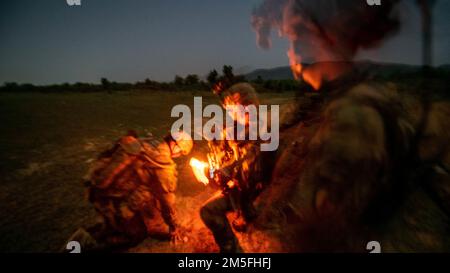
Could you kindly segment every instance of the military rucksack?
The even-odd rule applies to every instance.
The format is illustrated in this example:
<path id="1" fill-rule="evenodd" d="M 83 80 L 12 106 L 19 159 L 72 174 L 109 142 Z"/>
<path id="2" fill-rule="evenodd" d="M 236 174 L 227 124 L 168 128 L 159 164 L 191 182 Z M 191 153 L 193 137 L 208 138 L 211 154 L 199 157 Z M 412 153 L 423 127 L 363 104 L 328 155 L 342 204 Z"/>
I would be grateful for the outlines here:
<path id="1" fill-rule="evenodd" d="M 114 143 L 113 147 L 101 153 L 92 166 L 87 175 L 88 187 L 97 191 L 101 191 L 103 195 L 114 197 L 120 197 L 125 196 L 147 181 L 149 178 L 143 167 L 147 163 L 143 146 L 140 140 L 132 136 L 124 136 Z"/>

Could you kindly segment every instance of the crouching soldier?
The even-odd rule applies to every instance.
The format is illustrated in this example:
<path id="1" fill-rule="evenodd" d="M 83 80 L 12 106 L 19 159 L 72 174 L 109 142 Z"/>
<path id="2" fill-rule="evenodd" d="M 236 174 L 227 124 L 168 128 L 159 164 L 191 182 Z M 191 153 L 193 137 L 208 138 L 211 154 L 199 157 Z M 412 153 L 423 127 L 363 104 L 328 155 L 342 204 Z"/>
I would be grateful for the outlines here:
<path id="1" fill-rule="evenodd" d="M 160 210 L 162 217 L 169 228 L 169 232 L 172 240 L 177 240 L 179 236 L 179 226 L 176 215 L 175 204 L 175 191 L 177 184 L 177 176 L 176 165 L 173 158 L 188 154 L 194 145 L 190 135 L 184 132 L 178 132 L 166 136 L 161 142 L 154 139 L 139 139 L 136 135 L 130 134 L 119 139 L 112 148 L 101 154 L 88 174 L 88 199 L 94 206 L 100 218 L 100 223 L 85 230 L 95 241 L 97 247 L 137 244 L 148 236 L 148 225 L 156 209 Z"/>
<path id="2" fill-rule="evenodd" d="M 220 169 L 216 173 L 215 179 L 220 181 L 221 187 L 221 191 L 217 192 L 200 210 L 201 218 L 205 224 L 212 232 L 221 252 L 239 252 L 241 249 L 226 216 L 227 213 L 232 211 L 236 212 L 236 218 L 232 223 L 234 228 L 238 231 L 245 231 L 248 222 L 254 219 L 256 215 L 253 202 L 257 196 L 262 184 L 261 173 L 260 151 L 259 142 L 248 140 L 249 118 L 246 116 L 233 116 L 234 122 L 243 124 L 245 128 L 245 132 L 246 136 L 245 140 L 214 140 L 209 142 L 210 149 L 216 162 Z M 244 83 L 234 85 L 226 91 L 220 93 L 222 102 L 224 107 L 236 105 L 240 105 L 244 106 L 253 105 L 258 106 L 259 102 L 255 91 L 251 85 Z"/>

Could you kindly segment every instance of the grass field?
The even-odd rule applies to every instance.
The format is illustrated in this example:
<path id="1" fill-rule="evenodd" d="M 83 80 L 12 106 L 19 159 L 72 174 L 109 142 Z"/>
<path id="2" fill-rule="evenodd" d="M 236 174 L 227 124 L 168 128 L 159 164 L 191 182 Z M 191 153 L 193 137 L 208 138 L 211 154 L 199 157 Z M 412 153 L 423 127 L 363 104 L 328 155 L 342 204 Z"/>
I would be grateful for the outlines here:
<path id="1" fill-rule="evenodd" d="M 58 251 L 70 235 L 79 227 L 92 222 L 95 217 L 94 210 L 85 199 L 82 178 L 93 158 L 129 129 L 133 129 L 142 134 L 151 133 L 157 137 L 161 137 L 168 132 L 174 119 L 170 117 L 171 108 L 177 104 L 193 105 L 193 96 L 203 96 L 203 103 L 218 103 L 212 94 L 195 92 L 117 92 L 112 94 L 104 93 L 40 93 L 0 94 L 0 115 L 1 119 L 0 154 L 0 252 L 47 252 Z M 180 174 L 177 194 L 179 198 L 177 202 L 182 220 L 187 225 L 197 230 L 197 237 L 203 239 L 204 244 L 193 244 L 171 248 L 167 247 L 168 243 L 150 239 L 131 251 L 198 251 L 215 250 L 211 235 L 202 225 L 198 218 L 198 208 L 211 195 L 211 191 L 195 181 L 185 159 L 178 160 Z M 278 94 L 267 94 L 262 95 L 263 104 L 281 104 L 292 99 L 294 94 L 290 93 Z M 204 145 L 199 144 L 193 154 L 202 152 Z"/>

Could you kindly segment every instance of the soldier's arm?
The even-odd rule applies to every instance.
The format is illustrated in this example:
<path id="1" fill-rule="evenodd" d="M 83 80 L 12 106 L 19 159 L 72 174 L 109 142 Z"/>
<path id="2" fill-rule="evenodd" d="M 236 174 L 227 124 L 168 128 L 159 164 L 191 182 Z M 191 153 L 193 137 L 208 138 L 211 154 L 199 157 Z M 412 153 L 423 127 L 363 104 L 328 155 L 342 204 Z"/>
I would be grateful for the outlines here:
<path id="1" fill-rule="evenodd" d="M 161 209 L 161 213 L 163 218 L 165 222 L 169 227 L 170 231 L 174 231 L 179 225 L 176 214 L 175 203 L 175 197 L 174 193 L 164 193 L 157 199 L 160 201 Z"/>
<path id="2" fill-rule="evenodd" d="M 161 213 L 164 220 L 171 230 L 175 230 L 178 225 L 176 214 L 175 203 L 175 196 L 174 192 L 176 188 L 177 180 L 177 175 L 176 170 L 173 166 L 173 168 L 162 169 L 157 172 L 157 177 L 158 177 L 161 188 L 156 194 L 161 206 Z"/>
<path id="3" fill-rule="evenodd" d="M 341 99 L 328 106 L 324 114 L 324 120 L 310 143 L 310 149 L 304 171 L 301 177 L 299 187 L 296 192 L 298 203 L 308 204 L 306 207 L 299 208 L 305 216 L 305 228 L 309 227 L 319 236 L 325 235 L 326 238 L 318 238 L 310 235 L 310 240 L 315 240 L 320 246 L 320 240 L 324 239 L 324 245 L 331 245 L 333 240 L 340 238 L 345 238 L 344 234 L 351 231 L 352 225 L 358 222 L 370 203 L 383 186 L 381 179 L 387 157 L 385 146 L 385 130 L 382 118 L 377 111 L 369 106 L 356 103 L 350 99 Z"/>
<path id="4" fill-rule="evenodd" d="M 320 210 L 321 202 L 328 202 L 337 208 L 345 204 L 354 208 L 352 212 L 356 214 L 366 206 L 371 194 L 375 189 L 387 158 L 385 146 L 385 130 L 382 118 L 377 111 L 369 106 L 356 103 L 350 99 L 342 99 L 330 105 L 326 111 L 324 122 L 312 141 L 316 163 L 313 168 L 315 182 L 319 188 L 318 192 L 322 192 L 322 197 L 316 195 L 316 208 Z"/>

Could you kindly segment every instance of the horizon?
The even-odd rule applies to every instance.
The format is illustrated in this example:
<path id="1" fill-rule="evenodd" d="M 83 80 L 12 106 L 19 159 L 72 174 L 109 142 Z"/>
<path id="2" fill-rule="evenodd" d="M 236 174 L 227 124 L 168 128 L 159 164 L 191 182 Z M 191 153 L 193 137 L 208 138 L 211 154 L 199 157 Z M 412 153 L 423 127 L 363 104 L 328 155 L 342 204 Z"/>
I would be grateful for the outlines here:
<path id="1" fill-rule="evenodd" d="M 189 74 L 196 74 L 202 79 L 213 69 L 220 71 L 224 64 L 233 66 L 235 74 L 245 74 L 260 69 L 269 69 L 288 66 L 289 62 L 287 55 L 288 41 L 272 33 L 273 42 L 271 50 L 263 50 L 257 46 L 255 32 L 251 26 L 251 14 L 253 9 L 262 2 L 258 0 L 246 1 L 214 1 L 198 0 L 188 3 L 171 0 L 146 1 L 138 0 L 131 3 L 125 1 L 83 0 L 80 7 L 69 7 L 64 0 L 40 2 L 29 0 L 19 0 L 0 3 L 0 34 L 3 40 L 0 46 L 0 83 L 13 82 L 21 84 L 45 85 L 69 83 L 98 83 L 102 77 L 115 82 L 135 82 L 149 79 L 161 82 L 172 82 L 176 74 L 184 77 Z M 401 9 L 402 28 L 397 34 L 384 42 L 381 47 L 359 52 L 354 61 L 369 60 L 373 62 L 421 65 L 421 38 L 419 12 L 413 1 L 404 1 Z M 450 63 L 450 55 L 447 51 L 450 44 L 450 18 L 446 15 L 450 8 L 450 1 L 439 0 L 434 7 L 434 63 L 436 67 Z"/>
<path id="2" fill-rule="evenodd" d="M 8 84 L 31 85 L 37 87 L 43 87 L 55 85 L 63 85 L 67 84 L 72 85 L 78 84 L 101 85 L 101 78 L 99 78 L 98 81 L 88 82 L 83 81 L 67 82 L 57 82 L 42 84 L 35 84 L 28 82 L 21 82 L 5 81 L 2 83 L 0 83 L 0 87 L 4 87 Z M 367 59 L 365 60 L 355 60 L 350 62 L 357 63 L 370 63 L 378 65 L 399 65 L 420 68 L 422 67 L 422 65 L 408 64 L 401 63 L 383 62 L 379 62 Z M 175 80 L 160 81 L 149 78 L 139 79 L 135 81 L 117 81 L 107 78 L 106 78 L 110 83 L 125 84 L 131 84 L 144 83 L 148 79 L 155 82 L 160 83 L 173 83 Z M 266 68 L 255 68 L 254 70 L 247 72 L 243 74 L 235 74 L 246 76 L 250 74 L 256 73 L 258 71 L 267 71 L 279 69 L 287 69 L 291 70 L 290 65 L 283 65 L 281 66 L 272 67 Z M 450 62 L 436 66 L 435 64 L 432 68 L 435 69 L 439 69 L 446 66 L 450 66 Z M 341 61 L 318 61 L 320 62 L 302 63 L 305 65 L 310 65 L 315 63 L 338 62 L 343 62 Z M 205 76 L 207 73 L 201 75 L 193 74 L 199 76 L 199 79 L 202 83 L 207 81 Z M 291 78 L 287 78 L 282 80 L 295 80 L 293 76 Z M 223 73 L 221 69 L 216 69 L 219 74 Z M 174 78 L 180 75 L 174 75 L 173 78 Z M 262 80 L 271 80 L 269 79 L 264 79 L 264 76 Z"/>

